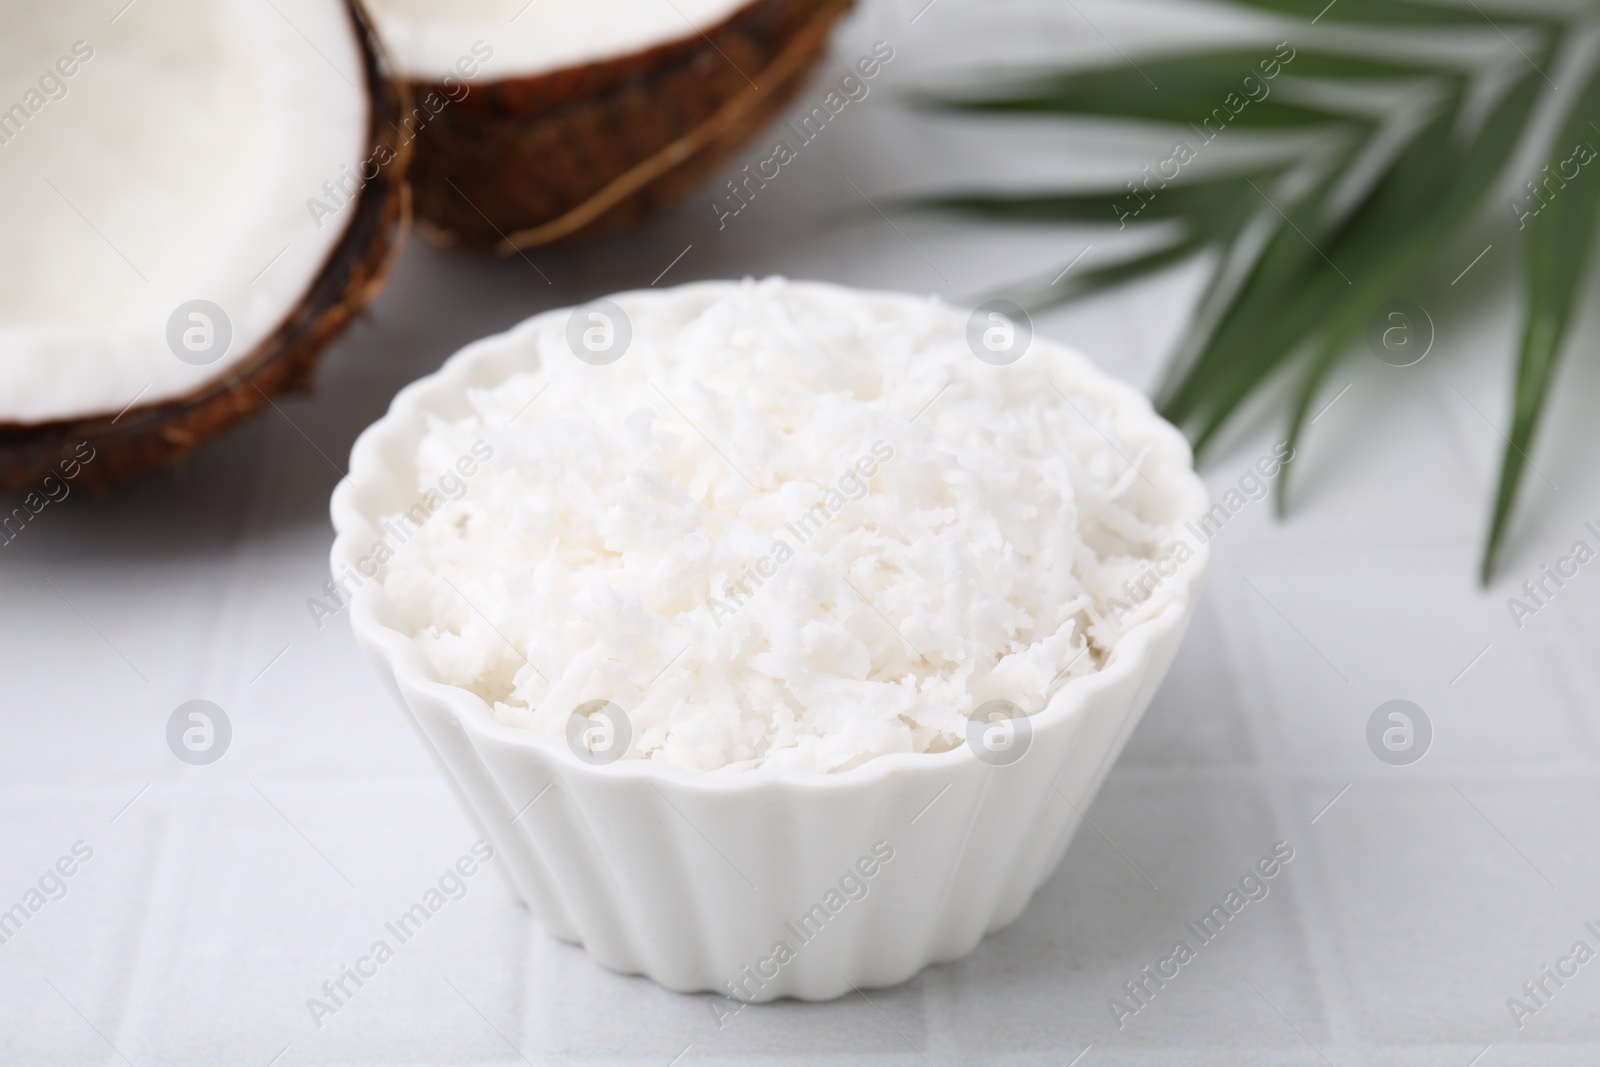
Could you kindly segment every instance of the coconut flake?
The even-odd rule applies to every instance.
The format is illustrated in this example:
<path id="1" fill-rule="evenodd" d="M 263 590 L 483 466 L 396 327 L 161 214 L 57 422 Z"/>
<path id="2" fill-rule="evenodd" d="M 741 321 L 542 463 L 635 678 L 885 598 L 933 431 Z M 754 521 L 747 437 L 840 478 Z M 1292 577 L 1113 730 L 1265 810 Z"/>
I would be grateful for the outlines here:
<path id="1" fill-rule="evenodd" d="M 467 393 L 471 415 L 432 422 L 417 451 L 418 492 L 434 492 L 474 448 L 493 455 L 399 548 L 383 574 L 384 588 L 443 681 L 477 692 L 502 723 L 562 738 L 576 706 L 603 698 L 626 710 L 634 737 L 625 758 L 661 760 L 695 772 L 763 766 L 835 772 L 887 753 L 943 751 L 964 743 L 969 714 L 988 700 L 1007 699 L 1033 714 L 1067 681 L 1099 670 L 1119 636 L 1118 598 L 1180 539 L 1169 470 L 1154 446 L 1155 416 L 1129 417 L 1072 355 L 1039 339 L 1028 356 L 1007 368 L 981 364 L 965 346 L 966 315 L 938 302 L 771 280 L 684 288 L 662 297 L 619 298 L 632 319 L 633 343 L 621 360 L 603 368 L 580 363 L 566 347 L 566 314 L 540 318 L 514 340 L 540 368 Z"/>

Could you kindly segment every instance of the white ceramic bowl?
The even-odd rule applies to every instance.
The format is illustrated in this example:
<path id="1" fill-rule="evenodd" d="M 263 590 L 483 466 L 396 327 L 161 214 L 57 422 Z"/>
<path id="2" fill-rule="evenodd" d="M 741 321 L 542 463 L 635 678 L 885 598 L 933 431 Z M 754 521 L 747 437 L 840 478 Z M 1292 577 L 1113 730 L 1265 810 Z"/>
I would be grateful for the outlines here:
<path id="1" fill-rule="evenodd" d="M 893 754 L 831 775 L 765 769 L 702 776 L 646 760 L 626 759 L 599 766 L 580 761 L 561 741 L 499 723 L 477 694 L 439 682 L 422 651 L 399 626 L 378 582 L 363 585 L 349 605 L 354 631 L 535 915 L 554 937 L 582 945 L 602 966 L 645 975 L 673 991 L 717 991 L 754 1002 L 785 996 L 816 1000 L 906 981 L 927 964 L 956 960 L 1015 918 L 1058 865 L 1089 804 L 1166 672 L 1189 620 L 1209 559 L 1202 543 L 1175 575 L 1161 583 L 1098 672 L 1068 681 L 1030 721 L 1032 740 L 1022 760 L 1000 767 L 981 760 L 966 746 L 936 754 Z M 382 534 L 378 521 L 408 504 L 415 492 L 413 458 L 426 413 L 460 417 L 468 387 L 492 385 L 537 363 L 529 337 L 554 317 L 564 323 L 570 309 L 558 309 L 464 348 L 435 373 L 401 390 L 386 415 L 362 434 L 332 501 L 334 574 L 352 566 Z M 1141 467 L 1163 481 L 1184 516 L 1198 516 L 1209 503 L 1182 435 L 1154 414 L 1144 397 L 1099 373 L 1070 351 L 1035 337 L 1029 358 L 1057 358 L 1069 364 L 1074 382 L 1105 400 L 1123 436 L 1151 447 Z M 611 296 L 624 309 L 673 296 L 670 289 Z"/>

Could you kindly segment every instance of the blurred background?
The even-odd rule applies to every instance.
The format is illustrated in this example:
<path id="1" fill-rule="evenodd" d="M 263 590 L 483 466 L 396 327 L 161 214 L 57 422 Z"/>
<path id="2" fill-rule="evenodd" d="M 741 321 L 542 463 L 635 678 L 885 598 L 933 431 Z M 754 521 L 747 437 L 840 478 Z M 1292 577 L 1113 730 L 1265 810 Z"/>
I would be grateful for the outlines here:
<path id="1" fill-rule="evenodd" d="M 1296 305 L 1293 286 L 1237 336 L 1277 329 L 1298 314 L 1339 342 L 1301 422 L 1286 517 L 1249 490 L 1214 537 L 1210 585 L 1176 663 L 1058 871 L 1019 920 L 962 960 L 865 998 L 755 1006 L 719 1024 L 709 996 L 683 996 L 610 972 L 540 932 L 504 881 L 481 877 L 320 1028 L 305 1003 L 470 846 L 477 834 L 359 652 L 344 618 L 314 619 L 332 537 L 326 505 L 354 440 L 400 389 L 466 343 L 541 311 L 636 287 L 770 274 L 937 295 L 954 303 L 1029 297 L 1036 328 L 1150 394 L 1188 351 L 1231 243 L 1187 253 L 1074 302 L 1051 302 L 1051 288 L 1174 243 L 1221 206 L 1166 210 L 1145 176 L 1173 153 L 1173 131 L 1112 116 L 1082 120 L 919 107 L 918 93 L 980 94 L 1036 65 L 1099 65 L 1137 73 L 1151 54 L 1210 46 L 1269 57 L 1287 40 L 1302 54 L 1357 32 L 1317 2 L 1273 13 L 1174 0 L 858 0 L 779 123 L 810 111 L 876 41 L 894 49 L 866 97 L 850 104 L 734 217 L 714 207 L 740 169 L 771 154 L 763 133 L 636 231 L 502 257 L 410 239 L 385 289 L 328 352 L 309 395 L 288 396 L 179 464 L 53 504 L 1 554 L 0 908 L 11 905 L 81 841 L 93 855 L 0 951 L 0 1060 L 6 1063 L 273 1064 L 737 1063 L 1578 1065 L 1600 1061 L 1600 965 L 1574 956 L 1577 941 L 1600 950 L 1600 570 L 1582 565 L 1558 585 L 1543 576 L 1581 541 L 1600 549 L 1600 486 L 1591 400 L 1600 389 L 1586 257 L 1593 215 L 1560 223 L 1579 251 L 1530 262 L 1530 191 L 1566 113 L 1541 106 L 1512 124 L 1530 133 L 1460 218 L 1369 252 L 1299 236 L 1336 271 L 1361 254 L 1361 308 Z M 1564 51 L 1496 9 L 1474 24 L 1393 28 L 1388 54 L 1409 60 L 1446 44 L 1496 70 L 1500 93 L 1534 73 L 1538 100 L 1582 102 L 1598 37 L 1571 7 Z M 1487 585 L 1479 573 L 1509 437 L 1530 291 L 1570 278 L 1571 316 L 1551 390 Z M 1202 473 L 1219 501 L 1285 440 L 1302 379 L 1265 374 L 1203 453 Z M 1267 899 L 1249 908 L 1131 1018 L 1108 1007 L 1245 873 L 1280 840 L 1294 852 Z M 1316 162 L 1326 139 L 1280 114 L 1278 128 L 1237 129 L 1193 165 L 1202 176 L 1252 170 L 1258 197 L 1298 234 L 1279 161 Z M 919 196 L 1038 189 L 1119 191 L 1152 209 L 1140 225 L 1056 204 L 1057 221 L 907 210 Z M 222 708 L 232 735 L 216 763 L 189 766 L 168 747 L 168 717 L 190 699 Z M 1390 326 L 1426 333 L 1423 356 L 1385 344 Z M 1406 237 L 1416 204 L 1373 222 L 1373 232 Z M 1305 82 L 1271 100 L 1327 101 L 1307 63 Z M 1576 180 L 1545 207 L 1592 204 Z M 1387 142 L 1402 155 L 1419 125 Z"/>

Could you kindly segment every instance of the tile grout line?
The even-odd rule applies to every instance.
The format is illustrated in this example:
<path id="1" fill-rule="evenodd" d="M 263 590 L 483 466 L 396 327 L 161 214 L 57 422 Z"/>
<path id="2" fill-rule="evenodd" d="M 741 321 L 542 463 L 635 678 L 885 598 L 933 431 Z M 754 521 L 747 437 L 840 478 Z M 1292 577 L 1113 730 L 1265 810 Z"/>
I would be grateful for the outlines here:
<path id="1" fill-rule="evenodd" d="M 157 980 L 162 969 L 158 964 L 168 940 L 156 936 L 159 928 L 170 928 L 174 911 L 187 914 L 187 890 L 193 884 L 181 879 L 183 843 L 194 838 L 179 835 L 179 824 L 183 819 L 183 808 L 169 804 L 165 809 L 154 858 L 149 866 L 148 891 L 143 912 L 134 930 L 132 950 L 118 997 L 119 1009 L 108 1031 L 115 1035 L 117 1048 L 127 1048 L 137 1057 L 143 1050 L 143 1021 L 158 1018 L 161 1013 L 149 1011 L 152 992 L 161 986 Z"/>
<path id="2" fill-rule="evenodd" d="M 1240 686 L 1237 681 L 1255 675 L 1250 659 L 1239 655 L 1240 638 L 1253 636 L 1251 601 L 1259 598 L 1246 582 L 1244 569 L 1232 575 L 1212 574 L 1213 600 L 1230 675 L 1242 696 L 1247 733 L 1252 742 L 1260 790 L 1266 801 L 1275 832 L 1296 847 L 1298 858 L 1303 855 L 1309 866 L 1320 866 L 1320 856 L 1310 846 L 1317 831 L 1308 821 L 1319 812 L 1300 809 L 1296 787 L 1300 769 L 1292 770 L 1291 750 L 1283 731 L 1281 717 L 1274 712 L 1269 694 L 1273 680 L 1265 687 Z M 1316 1016 L 1326 1029 L 1325 1045 L 1334 1049 L 1349 1047 L 1349 1040 L 1360 1032 L 1344 991 L 1332 980 L 1339 972 L 1340 955 L 1324 931 L 1332 928 L 1327 921 L 1332 911 L 1325 897 L 1327 880 L 1302 874 L 1294 883 L 1290 896 L 1293 930 L 1309 961 Z M 1233 579 L 1231 600 L 1220 597 L 1225 578 Z M 1260 642 L 1244 640 L 1244 648 L 1256 647 Z"/>

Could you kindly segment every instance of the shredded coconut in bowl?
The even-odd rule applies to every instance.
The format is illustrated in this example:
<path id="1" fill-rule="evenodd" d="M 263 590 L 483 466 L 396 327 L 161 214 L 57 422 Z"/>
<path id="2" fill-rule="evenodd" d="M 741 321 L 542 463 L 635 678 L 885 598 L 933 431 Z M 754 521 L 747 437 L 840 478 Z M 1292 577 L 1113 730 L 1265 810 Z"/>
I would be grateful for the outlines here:
<path id="1" fill-rule="evenodd" d="M 383 589 L 443 681 L 478 693 L 500 722 L 564 739 L 575 708 L 605 700 L 624 710 L 631 736 L 625 755 L 707 772 L 764 766 L 825 772 L 849 769 L 881 754 L 944 751 L 964 743 L 971 712 L 997 698 L 1036 713 L 1066 681 L 1096 671 L 1151 598 L 1153 562 L 1172 558 L 1184 516 L 1175 486 L 1189 459 L 1147 407 L 1134 408 L 1080 358 L 1040 338 L 1011 366 L 982 363 L 967 346 L 967 314 L 933 300 L 769 279 L 618 296 L 632 334 L 622 358 L 601 367 L 575 358 L 566 310 L 541 316 L 489 344 L 513 348 L 528 370 L 467 394 L 470 416 L 432 418 L 417 450 L 418 505 L 386 522 Z"/>

